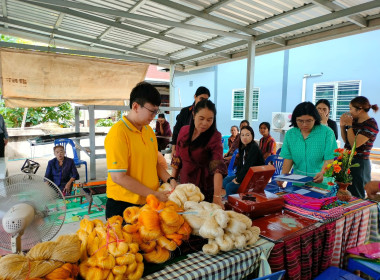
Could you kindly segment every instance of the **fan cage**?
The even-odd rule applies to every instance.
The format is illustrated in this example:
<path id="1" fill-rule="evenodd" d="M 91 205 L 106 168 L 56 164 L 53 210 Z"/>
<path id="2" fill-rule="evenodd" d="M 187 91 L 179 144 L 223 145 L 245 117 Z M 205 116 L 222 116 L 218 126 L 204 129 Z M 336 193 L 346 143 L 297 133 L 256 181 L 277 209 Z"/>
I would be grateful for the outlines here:
<path id="1" fill-rule="evenodd" d="M 27 251 L 37 243 L 51 240 L 58 233 L 64 222 L 66 211 L 66 203 L 63 195 L 59 188 L 54 183 L 48 179 L 34 174 L 18 174 L 6 178 L 0 186 L 0 248 L 11 252 L 11 234 L 5 232 L 2 223 L 3 216 L 11 207 L 19 203 L 27 203 L 34 207 L 36 213 L 33 221 L 25 230 L 21 239 L 21 246 L 23 251 Z"/>

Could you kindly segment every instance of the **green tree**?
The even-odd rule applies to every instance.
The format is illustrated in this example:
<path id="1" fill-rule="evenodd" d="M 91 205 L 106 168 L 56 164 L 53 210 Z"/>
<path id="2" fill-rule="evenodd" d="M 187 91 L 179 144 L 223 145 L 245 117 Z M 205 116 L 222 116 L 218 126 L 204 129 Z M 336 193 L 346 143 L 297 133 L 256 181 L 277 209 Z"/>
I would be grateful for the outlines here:
<path id="1" fill-rule="evenodd" d="M 27 113 L 26 122 L 27 126 L 34 126 L 46 122 L 54 122 L 58 124 L 62 127 L 71 127 L 74 117 L 74 111 L 69 101 L 64 103 L 60 104 L 56 107 L 45 107 L 29 108 Z M 4 106 L 4 101 L 0 101 L 0 112 L 4 117 L 7 127 L 21 127 L 24 112 L 24 108 L 8 108 Z"/>
<path id="2" fill-rule="evenodd" d="M 67 103 L 63 103 L 56 107 L 45 107 L 29 108 L 26 119 L 26 125 L 31 126 L 37 125 L 44 122 L 54 122 L 58 124 L 63 127 L 69 127 L 74 119 L 74 111 L 70 103 L 66 102 Z M 4 117 L 7 127 L 21 127 L 24 112 L 24 108 L 9 108 L 5 107 L 4 101 L 2 99 L 0 102 L 0 112 Z M 29 44 L 37 44 L 31 41 L 11 36 L 0 34 L 0 41 L 8 42 L 12 43 Z M 0 93 L 1 96 L 1 90 Z"/>
<path id="3" fill-rule="evenodd" d="M 0 34 L 0 41 L 12 43 L 27 44 L 35 44 L 32 41 L 23 39 L 21 38 L 10 36 L 2 34 Z"/>

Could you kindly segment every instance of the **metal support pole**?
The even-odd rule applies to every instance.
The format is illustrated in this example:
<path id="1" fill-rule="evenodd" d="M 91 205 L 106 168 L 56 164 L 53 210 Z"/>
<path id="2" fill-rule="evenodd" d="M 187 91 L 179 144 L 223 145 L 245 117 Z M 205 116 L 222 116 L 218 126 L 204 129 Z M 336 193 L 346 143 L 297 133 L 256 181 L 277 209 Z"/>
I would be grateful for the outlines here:
<path id="1" fill-rule="evenodd" d="M 245 119 L 246 119 L 251 122 L 252 120 L 253 98 L 254 78 L 254 74 L 255 52 L 255 41 L 252 37 L 252 39 L 248 41 L 248 47 L 247 68 L 247 75 L 246 84 L 245 105 Z"/>
<path id="2" fill-rule="evenodd" d="M 89 109 L 89 126 L 90 146 L 90 178 L 91 180 L 96 179 L 96 154 L 95 135 L 95 126 L 94 111 L 95 106 L 90 104 Z"/>
<path id="3" fill-rule="evenodd" d="M 80 113 L 79 113 L 80 111 L 78 106 L 75 106 L 75 133 L 79 133 L 80 131 Z M 77 153 L 79 160 L 81 159 L 81 155 L 80 151 L 78 152 Z M 77 140 L 80 146 L 80 142 L 81 140 L 79 139 Z"/>
<path id="4" fill-rule="evenodd" d="M 28 108 L 25 108 L 24 111 L 23 118 L 21 126 L 21 129 L 24 130 L 25 128 L 26 118 L 28 110 Z"/>
<path id="5" fill-rule="evenodd" d="M 323 72 L 322 72 L 318 74 L 304 74 L 303 79 L 302 91 L 301 102 L 305 102 L 306 100 L 306 89 L 307 79 L 313 77 L 319 77 L 323 75 Z"/>
<path id="6" fill-rule="evenodd" d="M 289 50 L 285 50 L 284 53 L 283 75 L 282 90 L 282 97 L 281 108 L 281 112 L 287 112 L 287 95 L 288 81 L 289 61 Z M 285 131 L 281 131 L 280 136 L 280 142 L 282 142 L 284 141 Z"/>
<path id="7" fill-rule="evenodd" d="M 75 132 L 78 133 L 80 132 L 80 120 L 79 107 L 77 106 L 75 106 Z"/>
<path id="8" fill-rule="evenodd" d="M 175 64 L 171 63 L 170 66 L 170 82 L 169 87 L 170 85 L 169 92 L 169 107 L 175 107 L 175 95 L 174 78 L 175 68 Z M 170 126 L 173 128 L 175 124 L 175 113 L 174 111 L 170 111 L 170 115 L 169 120 Z"/>

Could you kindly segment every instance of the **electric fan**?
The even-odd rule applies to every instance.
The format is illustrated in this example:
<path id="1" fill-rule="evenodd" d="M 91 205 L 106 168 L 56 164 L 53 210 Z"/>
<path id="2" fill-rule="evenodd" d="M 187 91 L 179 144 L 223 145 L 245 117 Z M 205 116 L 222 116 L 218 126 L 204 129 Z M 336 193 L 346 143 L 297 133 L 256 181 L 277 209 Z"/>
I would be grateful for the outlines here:
<path id="1" fill-rule="evenodd" d="M 8 177 L 4 180 L 4 184 L 0 186 L 0 248 L 15 253 L 28 250 L 37 243 L 50 240 L 56 235 L 62 226 L 65 218 L 66 206 L 63 194 L 55 184 L 46 178 L 32 174 L 20 174 Z"/>

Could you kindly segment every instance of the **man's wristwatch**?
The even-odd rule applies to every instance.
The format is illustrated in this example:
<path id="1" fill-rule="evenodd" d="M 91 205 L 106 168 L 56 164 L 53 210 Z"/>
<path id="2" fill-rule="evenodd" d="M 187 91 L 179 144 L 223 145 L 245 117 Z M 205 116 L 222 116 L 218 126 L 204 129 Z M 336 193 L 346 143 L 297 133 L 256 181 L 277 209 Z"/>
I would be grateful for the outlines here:
<path id="1" fill-rule="evenodd" d="M 174 177 L 170 177 L 167 179 L 167 183 L 171 184 L 170 183 L 171 180 L 175 180 L 175 178 Z"/>
<path id="2" fill-rule="evenodd" d="M 353 125 L 346 125 L 345 128 L 347 130 L 353 127 L 351 126 Z"/>

